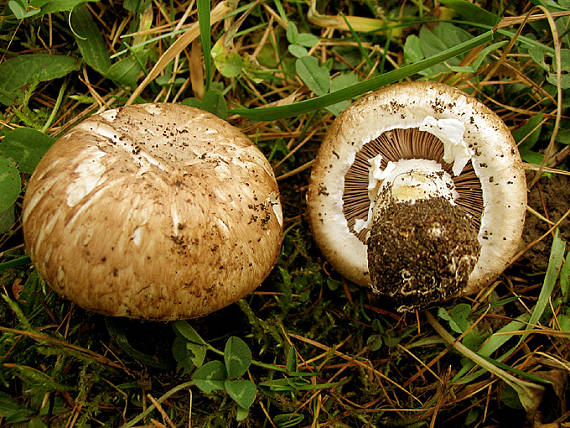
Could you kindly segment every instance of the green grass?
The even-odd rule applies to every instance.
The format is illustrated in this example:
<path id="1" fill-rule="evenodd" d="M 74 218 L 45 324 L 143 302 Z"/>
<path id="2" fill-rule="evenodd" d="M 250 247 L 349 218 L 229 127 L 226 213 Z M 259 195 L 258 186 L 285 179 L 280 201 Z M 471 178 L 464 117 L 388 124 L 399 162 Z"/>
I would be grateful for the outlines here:
<path id="1" fill-rule="evenodd" d="M 568 390 L 570 314 L 568 303 L 568 211 L 552 216 L 553 208 L 568 206 L 564 196 L 544 192 L 551 179 L 568 177 L 570 137 L 567 115 L 570 83 L 570 2 L 441 1 L 375 2 L 272 2 L 226 3 L 132 0 L 122 2 L 13 0 L 0 7 L 0 270 L 0 424 L 20 426 L 189 426 L 249 426 L 253 427 L 486 426 L 496 425 L 523 426 L 528 416 L 541 423 L 568 422 Z M 279 181 L 285 217 L 285 235 L 279 263 L 255 294 L 204 318 L 167 324 L 108 318 L 85 311 L 54 293 L 35 271 L 25 251 L 21 226 L 22 196 L 35 165 L 56 138 L 91 113 L 131 103 L 155 100 L 193 105 L 215 113 L 242 129 L 270 159 Z M 540 196 L 528 216 L 538 220 L 540 234 L 531 235 L 510 268 L 482 294 L 451 301 L 426 313 L 399 315 L 368 291 L 344 280 L 327 263 L 312 240 L 304 201 L 311 165 L 322 137 L 336 114 L 363 93 L 397 81 L 420 79 L 443 81 L 471 93 L 495 110 L 512 130 L 528 170 L 530 190 Z M 528 256 L 542 244 L 546 249 L 531 265 Z"/>

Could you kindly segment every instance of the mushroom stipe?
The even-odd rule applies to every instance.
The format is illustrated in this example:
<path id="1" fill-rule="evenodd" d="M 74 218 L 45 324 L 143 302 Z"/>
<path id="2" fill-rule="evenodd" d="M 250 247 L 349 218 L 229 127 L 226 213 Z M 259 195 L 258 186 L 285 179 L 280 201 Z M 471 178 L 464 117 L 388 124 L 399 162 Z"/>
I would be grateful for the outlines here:
<path id="1" fill-rule="evenodd" d="M 357 284 L 368 286 L 391 299 L 402 312 L 426 307 L 456 296 L 477 292 L 497 278 L 518 249 L 526 208 L 526 181 L 521 159 L 509 130 L 499 117 L 479 101 L 455 88 L 435 82 L 414 82 L 389 86 L 363 97 L 340 114 L 328 129 L 313 166 L 307 199 L 310 221 L 314 237 L 324 255 L 340 273 Z"/>
<path id="2" fill-rule="evenodd" d="M 399 203 L 389 204 L 380 214 L 378 220 L 374 222 L 367 242 L 369 267 L 373 286 L 376 292 L 388 296 L 400 312 L 412 310 L 417 307 L 425 307 L 432 303 L 443 301 L 459 293 L 466 287 L 469 275 L 473 269 L 479 256 L 480 246 L 477 240 L 477 231 L 458 206 L 452 206 L 445 198 L 431 198 L 410 203 Z"/>
<path id="3" fill-rule="evenodd" d="M 261 284 L 276 262 L 281 246 L 283 223 L 278 187 L 271 167 L 259 149 L 239 130 L 212 114 L 182 105 L 168 104 L 142 104 L 107 111 L 91 117 L 72 129 L 54 144 L 38 165 L 28 185 L 23 208 L 23 224 L 26 247 L 36 268 L 51 287 L 83 308 L 109 315 L 158 320 L 172 320 L 202 316 L 235 302 Z"/>

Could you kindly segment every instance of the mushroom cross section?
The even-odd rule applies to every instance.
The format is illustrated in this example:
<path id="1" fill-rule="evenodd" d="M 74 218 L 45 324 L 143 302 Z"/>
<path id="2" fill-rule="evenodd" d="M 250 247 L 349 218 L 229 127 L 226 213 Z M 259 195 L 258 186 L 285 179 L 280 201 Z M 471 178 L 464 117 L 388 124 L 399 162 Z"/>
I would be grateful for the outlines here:
<path id="1" fill-rule="evenodd" d="M 169 320 L 198 317 L 222 308 L 249 293 L 267 277 L 277 259 L 281 246 L 283 223 L 278 187 L 271 167 L 259 149 L 239 130 L 212 114 L 189 107 L 167 103 L 135 105 L 111 110 L 93 116 L 74 127 L 53 145 L 34 171 L 26 191 L 23 210 L 23 225 L 26 247 L 37 270 L 54 290 L 86 309 L 110 315 L 159 320 Z"/>
<path id="2" fill-rule="evenodd" d="M 499 275 L 517 250 L 522 232 L 526 207 L 526 184 L 524 171 L 516 145 L 507 127 L 496 114 L 474 98 L 453 87 L 433 82 L 414 82 L 389 86 L 364 97 L 341 113 L 328 129 L 313 165 L 307 199 L 310 221 L 314 237 L 324 255 L 341 274 L 355 283 L 368 286 L 392 299 L 400 311 L 408 311 L 461 295 L 479 291 Z"/>

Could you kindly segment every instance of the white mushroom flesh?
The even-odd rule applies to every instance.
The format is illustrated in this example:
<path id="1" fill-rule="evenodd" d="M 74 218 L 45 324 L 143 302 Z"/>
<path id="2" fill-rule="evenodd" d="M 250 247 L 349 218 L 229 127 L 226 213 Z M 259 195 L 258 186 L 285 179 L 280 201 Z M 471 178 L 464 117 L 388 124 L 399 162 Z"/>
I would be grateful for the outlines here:
<path id="1" fill-rule="evenodd" d="M 444 148 L 443 160 L 453 165 L 452 170 L 454 175 L 458 176 L 472 157 L 472 150 L 470 150 L 464 139 L 465 127 L 461 121 L 452 118 L 436 119 L 432 116 L 428 115 L 418 127 L 419 130 L 428 132 L 438 137 L 443 144 Z"/>

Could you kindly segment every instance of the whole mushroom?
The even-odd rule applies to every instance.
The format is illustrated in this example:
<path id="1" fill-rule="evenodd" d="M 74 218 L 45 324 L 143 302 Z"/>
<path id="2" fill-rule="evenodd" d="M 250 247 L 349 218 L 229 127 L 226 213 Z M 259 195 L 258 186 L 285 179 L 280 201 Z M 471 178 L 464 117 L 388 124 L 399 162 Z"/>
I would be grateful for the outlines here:
<path id="1" fill-rule="evenodd" d="M 341 274 L 355 283 L 371 286 L 375 291 L 386 296 L 403 312 L 425 307 L 457 296 L 477 292 L 497 278 L 517 250 L 523 227 L 526 207 L 526 184 L 524 171 L 516 145 L 507 127 L 496 114 L 474 98 L 453 87 L 433 82 L 414 82 L 389 86 L 362 98 L 339 115 L 328 130 L 313 166 L 307 199 L 311 226 L 315 239 L 324 255 Z"/>
<path id="2" fill-rule="evenodd" d="M 158 320 L 170 320 L 198 317 L 222 308 L 249 293 L 267 277 L 277 259 L 281 246 L 283 223 L 278 188 L 272 169 L 260 150 L 241 132 L 223 120 L 209 113 L 185 106 L 165 103 L 136 105 L 110 110 L 91 117 L 73 128 L 53 145 L 34 171 L 26 191 L 23 210 L 23 224 L 26 247 L 37 270 L 54 290 L 86 309 L 109 315 Z"/>

